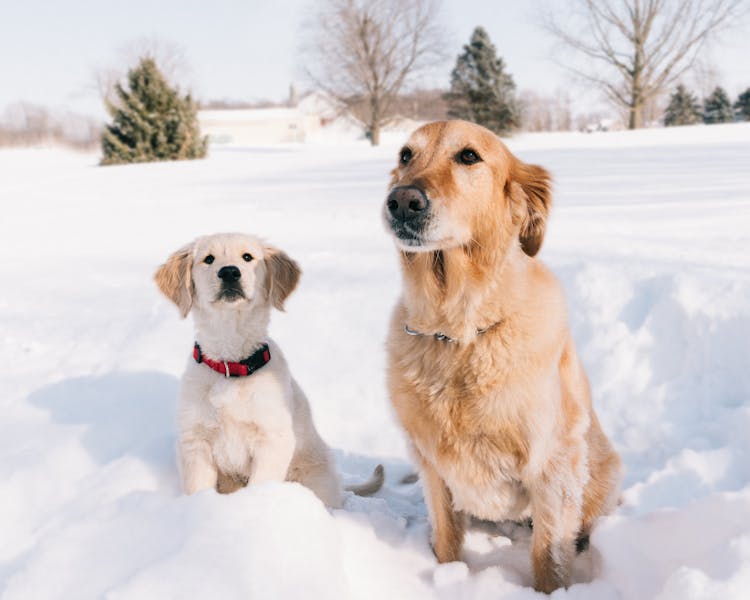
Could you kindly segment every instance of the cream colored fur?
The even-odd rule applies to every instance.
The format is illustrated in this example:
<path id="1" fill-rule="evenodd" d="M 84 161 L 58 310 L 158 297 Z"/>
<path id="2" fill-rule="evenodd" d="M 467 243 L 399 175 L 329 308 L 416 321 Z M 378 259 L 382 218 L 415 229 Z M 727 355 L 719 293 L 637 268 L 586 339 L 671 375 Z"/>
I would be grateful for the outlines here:
<path id="1" fill-rule="evenodd" d="M 218 234 L 199 238 L 175 253 L 158 270 L 155 278 L 162 292 L 176 304 L 184 317 L 192 311 L 197 339 L 204 355 L 216 360 L 238 361 L 247 357 L 264 342 L 270 343 L 271 361 L 250 376 L 229 378 L 190 358 L 181 382 L 178 403 L 178 459 L 184 490 L 188 495 L 207 488 L 229 493 L 240 487 L 268 481 L 296 481 L 310 488 L 327 506 L 338 507 L 341 503 L 341 490 L 329 451 L 315 429 L 307 399 L 290 372 L 283 354 L 277 344 L 267 336 L 271 307 L 283 309 L 284 300 L 293 291 L 300 274 L 298 266 L 284 253 L 251 236 L 239 234 Z M 220 288 L 219 269 L 229 265 L 237 266 L 242 274 L 240 280 L 245 297 L 229 301 L 216 298 Z M 211 265 L 204 262 L 207 255 L 215 257 Z M 253 256 L 249 262 L 242 259 L 245 254 Z"/>

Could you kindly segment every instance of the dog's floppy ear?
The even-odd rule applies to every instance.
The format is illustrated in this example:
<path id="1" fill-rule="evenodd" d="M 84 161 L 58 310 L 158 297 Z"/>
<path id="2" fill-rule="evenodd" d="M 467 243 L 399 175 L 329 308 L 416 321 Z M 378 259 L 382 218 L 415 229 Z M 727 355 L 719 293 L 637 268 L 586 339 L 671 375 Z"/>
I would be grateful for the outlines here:
<path id="1" fill-rule="evenodd" d="M 274 307 L 281 311 L 284 311 L 284 302 L 295 288 L 301 275 L 301 271 L 297 263 L 282 251 L 270 246 L 266 246 L 264 259 L 266 268 L 265 287 L 270 301 Z"/>
<path id="2" fill-rule="evenodd" d="M 194 285 L 192 279 L 193 245 L 192 243 L 181 248 L 172 254 L 163 265 L 159 267 L 155 275 L 155 280 L 161 292 L 176 304 L 180 311 L 183 318 L 187 316 L 192 306 L 194 291 Z"/>
<path id="3" fill-rule="evenodd" d="M 527 164 L 514 157 L 506 187 L 506 191 L 514 204 L 514 212 L 518 215 L 521 225 L 519 236 L 522 249 L 528 256 L 536 256 L 543 242 L 551 201 L 551 178 L 549 173 L 540 166 Z"/>

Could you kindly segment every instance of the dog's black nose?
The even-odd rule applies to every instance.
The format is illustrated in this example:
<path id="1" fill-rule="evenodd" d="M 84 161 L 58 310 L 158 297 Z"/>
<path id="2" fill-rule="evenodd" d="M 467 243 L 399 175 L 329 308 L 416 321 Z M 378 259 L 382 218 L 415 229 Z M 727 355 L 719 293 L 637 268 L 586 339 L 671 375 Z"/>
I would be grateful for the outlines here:
<path id="1" fill-rule="evenodd" d="M 220 279 L 226 283 L 235 282 L 240 279 L 241 275 L 240 269 L 235 266 L 231 265 L 229 266 L 225 266 L 220 269 L 217 274 Z"/>
<path id="2" fill-rule="evenodd" d="M 412 219 L 422 215 L 429 206 L 429 201 L 424 191 L 416 186 L 400 186 L 393 189 L 389 195 L 386 202 L 388 210 L 394 219 L 404 221 Z"/>

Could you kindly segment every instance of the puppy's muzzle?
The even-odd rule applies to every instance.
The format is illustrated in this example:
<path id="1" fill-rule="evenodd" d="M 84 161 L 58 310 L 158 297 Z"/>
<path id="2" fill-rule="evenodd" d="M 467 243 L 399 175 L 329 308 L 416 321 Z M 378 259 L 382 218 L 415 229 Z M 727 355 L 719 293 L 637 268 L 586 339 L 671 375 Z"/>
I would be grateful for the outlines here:
<path id="1" fill-rule="evenodd" d="M 413 185 L 395 187 L 387 197 L 386 204 L 387 212 L 390 218 L 390 225 L 397 237 L 403 240 L 413 240 L 419 237 L 423 231 L 429 219 L 430 207 L 430 202 L 423 189 Z"/>
<path id="2" fill-rule="evenodd" d="M 230 301 L 240 299 L 245 297 L 240 281 L 241 275 L 239 268 L 233 265 L 223 267 L 217 272 L 217 276 L 221 281 L 221 288 L 216 299 Z"/>
<path id="3" fill-rule="evenodd" d="M 240 269 L 233 265 L 225 266 L 218 270 L 217 276 L 222 280 L 223 284 L 229 284 L 237 282 L 241 278 L 241 274 Z"/>

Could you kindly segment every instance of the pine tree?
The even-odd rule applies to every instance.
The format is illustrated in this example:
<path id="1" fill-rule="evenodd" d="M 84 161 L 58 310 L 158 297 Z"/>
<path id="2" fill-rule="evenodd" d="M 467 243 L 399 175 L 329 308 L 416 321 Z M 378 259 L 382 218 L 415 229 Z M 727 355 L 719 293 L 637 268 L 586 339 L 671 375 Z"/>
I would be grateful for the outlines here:
<path id="1" fill-rule="evenodd" d="M 718 85 L 709 97 L 704 100 L 704 106 L 703 119 L 706 124 L 725 123 L 734 121 L 734 114 L 731 102 L 726 92 Z"/>
<path id="2" fill-rule="evenodd" d="M 736 115 L 739 120 L 750 121 L 750 88 L 749 88 L 739 95 L 734 107 Z"/>
<path id="3" fill-rule="evenodd" d="M 103 152 L 102 165 L 125 163 L 204 158 L 207 151 L 207 137 L 201 137 L 197 117 L 197 107 L 190 95 L 181 96 L 178 89 L 170 86 L 152 58 L 146 57 L 141 59 L 138 65 L 127 73 L 127 88 L 120 83 L 115 86 L 116 100 L 106 102 L 106 107 L 114 122 L 106 126 L 102 136 L 102 146 Z"/>
<path id="4" fill-rule="evenodd" d="M 671 126 L 690 125 L 702 121 L 702 113 L 700 104 L 695 96 L 681 84 L 680 84 L 672 95 L 669 104 L 666 109 L 664 117 L 664 126 Z"/>
<path id="5" fill-rule="evenodd" d="M 472 34 L 469 44 L 464 46 L 463 52 L 457 58 L 456 65 L 451 74 L 451 89 L 444 97 L 448 104 L 448 116 L 475 122 L 499 134 L 506 134 L 520 125 L 520 111 L 514 95 L 515 84 L 511 75 L 505 71 L 505 65 L 502 58 L 497 57 L 496 50 L 487 33 L 482 27 L 477 27 Z"/>

